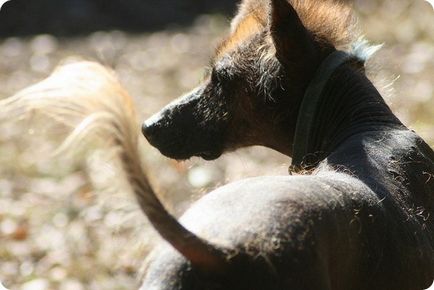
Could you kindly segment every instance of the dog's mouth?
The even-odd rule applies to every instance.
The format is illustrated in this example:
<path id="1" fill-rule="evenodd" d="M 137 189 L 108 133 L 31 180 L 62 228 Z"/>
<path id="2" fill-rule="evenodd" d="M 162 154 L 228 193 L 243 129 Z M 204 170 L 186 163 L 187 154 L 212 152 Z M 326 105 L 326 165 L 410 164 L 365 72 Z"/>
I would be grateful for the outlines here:
<path id="1" fill-rule="evenodd" d="M 222 153 L 221 152 L 213 151 L 204 151 L 194 155 L 203 158 L 205 160 L 209 161 L 214 160 L 220 157 Z"/>
<path id="2" fill-rule="evenodd" d="M 222 155 L 222 152 L 217 150 L 211 150 L 196 152 L 180 150 L 178 149 L 183 146 L 176 146 L 177 150 L 173 148 L 162 148 L 162 146 L 155 146 L 160 152 L 161 153 L 167 157 L 170 158 L 178 160 L 186 160 L 194 156 L 197 157 L 203 158 L 205 160 L 210 161 L 214 160 L 218 158 Z"/>
<path id="3" fill-rule="evenodd" d="M 194 156 L 203 158 L 208 161 L 216 159 L 222 155 L 223 151 L 218 138 L 214 138 L 208 137 L 213 134 L 205 131 L 205 134 L 199 130 L 193 130 L 190 128 L 187 130 L 174 129 L 174 127 L 163 127 L 153 123 L 150 125 L 145 122 L 142 129 L 144 135 L 151 145 L 158 149 L 166 157 L 178 160 L 185 160 Z"/>

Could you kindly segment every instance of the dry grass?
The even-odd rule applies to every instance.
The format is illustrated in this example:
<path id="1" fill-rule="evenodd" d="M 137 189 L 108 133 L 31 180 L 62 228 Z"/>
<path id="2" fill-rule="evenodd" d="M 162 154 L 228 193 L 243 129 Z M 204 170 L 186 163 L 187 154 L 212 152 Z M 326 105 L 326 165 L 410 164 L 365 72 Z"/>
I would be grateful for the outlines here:
<path id="1" fill-rule="evenodd" d="M 75 289 L 133 289 L 137 284 L 135 276 L 147 249 L 145 245 L 152 241 L 155 235 L 133 201 L 114 164 L 107 162 L 110 157 L 103 149 L 88 155 L 88 147 L 84 146 L 74 157 L 62 156 L 54 159 L 51 154 L 66 134 L 64 128 L 47 122 L 35 114 L 30 118 L 2 121 L 0 132 L 0 280 L 11 289 Z M 142 119 L 149 116 L 173 98 L 195 86 L 202 77 L 212 49 L 228 28 L 226 20 L 218 16 L 201 16 L 192 27 L 174 31 L 163 31 L 151 34 L 131 35 L 119 31 L 94 33 L 90 36 L 70 39 L 58 39 L 45 35 L 28 38 L 13 38 L 0 41 L 0 96 L 5 97 L 47 76 L 60 60 L 71 55 L 80 55 L 88 59 L 98 60 L 115 69 L 124 85 L 135 98 L 137 110 Z M 372 60 L 382 64 L 382 70 L 373 70 L 376 77 L 388 85 L 395 79 L 393 86 L 386 86 L 387 100 L 404 122 L 416 130 L 434 146 L 434 12 L 424 0 L 380 1 L 360 1 L 356 3 L 361 19 L 360 23 L 368 38 L 377 43 L 385 42 L 385 48 Z M 212 163 L 196 159 L 179 164 L 163 157 L 143 141 L 143 157 L 156 185 L 160 187 L 164 199 L 176 213 L 181 213 L 191 201 L 215 186 L 248 176 L 271 174 L 286 174 L 289 160 L 281 155 L 258 147 L 227 155 Z"/>

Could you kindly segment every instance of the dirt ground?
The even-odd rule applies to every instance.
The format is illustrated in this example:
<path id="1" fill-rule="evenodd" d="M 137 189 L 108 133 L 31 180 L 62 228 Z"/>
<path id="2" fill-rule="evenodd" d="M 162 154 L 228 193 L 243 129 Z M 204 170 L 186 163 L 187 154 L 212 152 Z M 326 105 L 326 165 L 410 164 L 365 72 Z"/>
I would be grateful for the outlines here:
<path id="1" fill-rule="evenodd" d="M 51 154 L 66 133 L 31 118 L 31 120 L 9 120 L 0 125 L 0 280 L 10 289 L 32 290 L 133 289 L 137 287 L 140 266 L 156 235 L 138 209 L 130 194 L 119 178 L 116 166 L 108 162 L 104 152 L 98 150 L 72 158 L 54 158 Z M 130 33 L 119 31 L 96 32 L 85 36 L 64 38 L 45 35 L 0 39 L 0 98 L 4 98 L 25 87 L 47 76 L 62 59 L 73 56 L 99 61 L 115 70 L 124 85 L 135 99 L 139 114 L 143 120 L 174 98 L 194 87 L 202 78 L 213 49 L 228 29 L 228 17 L 219 15 L 201 15 L 189 26 L 149 33 Z M 422 0 L 358 0 L 356 6 L 362 32 L 374 43 L 384 43 L 384 48 L 371 60 L 372 72 L 387 101 L 403 122 L 415 130 L 434 147 L 434 11 L 428 3 Z M 194 200 L 214 187 L 249 176 L 286 174 L 290 158 L 263 148 L 249 148 L 225 155 L 215 162 L 206 162 L 196 158 L 180 163 L 166 159 L 143 141 L 143 159 L 162 198 L 172 211 L 179 215 Z"/>

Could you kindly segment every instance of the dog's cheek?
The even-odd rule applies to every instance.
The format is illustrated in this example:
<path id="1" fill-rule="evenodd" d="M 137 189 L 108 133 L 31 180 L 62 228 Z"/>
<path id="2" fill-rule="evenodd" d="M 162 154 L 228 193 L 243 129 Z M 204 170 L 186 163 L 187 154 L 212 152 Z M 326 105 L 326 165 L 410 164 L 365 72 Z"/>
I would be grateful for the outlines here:
<path id="1" fill-rule="evenodd" d="M 188 139 L 193 142 L 194 151 L 221 151 L 223 146 L 225 133 L 227 125 L 227 120 L 228 116 L 227 111 L 227 106 L 221 100 L 217 100 L 210 96 L 204 96 L 201 97 L 195 108 L 193 113 L 194 115 L 193 119 L 195 120 L 189 129 L 192 135 Z"/>
<path id="2" fill-rule="evenodd" d="M 240 92 L 237 96 L 237 98 L 232 99 L 232 105 L 228 114 L 225 145 L 228 151 L 232 151 L 240 148 L 252 145 L 255 143 L 254 132 L 255 125 L 258 121 L 254 113 L 253 105 L 249 97 L 245 92 Z"/>

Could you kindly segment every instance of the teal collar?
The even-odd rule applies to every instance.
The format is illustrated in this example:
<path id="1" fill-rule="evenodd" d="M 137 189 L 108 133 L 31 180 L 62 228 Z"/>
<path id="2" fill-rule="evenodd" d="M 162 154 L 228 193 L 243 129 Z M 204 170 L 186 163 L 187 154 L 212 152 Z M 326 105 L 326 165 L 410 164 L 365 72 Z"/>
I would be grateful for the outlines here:
<path id="1" fill-rule="evenodd" d="M 314 148 L 313 139 L 313 134 L 315 125 L 315 119 L 320 109 L 319 105 L 323 94 L 322 94 L 325 87 L 333 74 L 337 69 L 351 58 L 351 55 L 342 51 L 335 51 L 328 56 L 321 64 L 312 80 L 307 88 L 300 107 L 294 136 L 293 149 L 292 164 L 289 171 L 299 171 L 313 166 L 306 159 L 317 150 L 321 148 Z"/>

